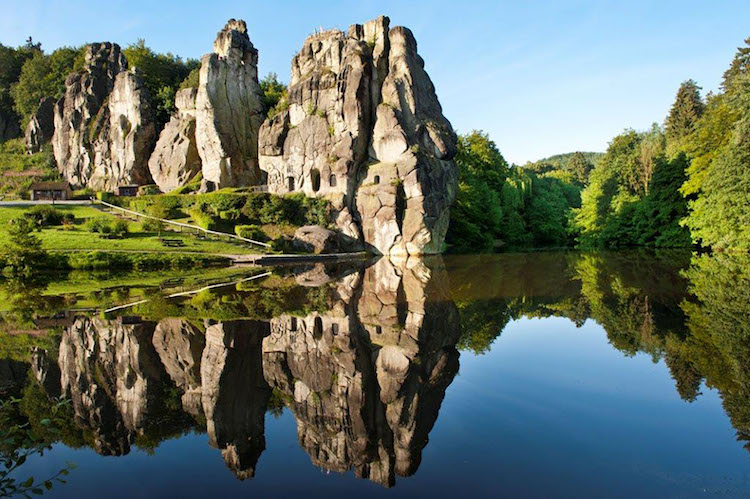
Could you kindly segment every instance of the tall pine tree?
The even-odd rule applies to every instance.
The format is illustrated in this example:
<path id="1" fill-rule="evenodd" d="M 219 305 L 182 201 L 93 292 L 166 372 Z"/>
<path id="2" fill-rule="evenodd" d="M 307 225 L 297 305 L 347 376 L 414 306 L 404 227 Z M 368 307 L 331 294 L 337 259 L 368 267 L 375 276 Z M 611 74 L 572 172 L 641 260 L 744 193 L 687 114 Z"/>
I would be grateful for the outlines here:
<path id="1" fill-rule="evenodd" d="M 694 80 L 690 79 L 681 84 L 676 96 L 675 101 L 670 110 L 665 122 L 665 129 L 670 155 L 677 153 L 681 146 L 683 139 L 693 132 L 697 122 L 703 113 L 705 106 L 700 94 L 701 87 L 698 86 Z"/>

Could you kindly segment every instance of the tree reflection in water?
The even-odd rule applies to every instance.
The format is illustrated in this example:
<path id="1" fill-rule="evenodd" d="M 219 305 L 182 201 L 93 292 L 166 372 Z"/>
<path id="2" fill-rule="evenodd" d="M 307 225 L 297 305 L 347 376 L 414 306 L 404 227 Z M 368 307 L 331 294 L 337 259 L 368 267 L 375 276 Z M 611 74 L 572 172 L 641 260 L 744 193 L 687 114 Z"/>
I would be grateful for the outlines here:
<path id="1" fill-rule="evenodd" d="M 35 349 L 26 361 L 31 374 L 17 391 L 28 413 L 18 416 L 38 420 L 51 398 L 61 394 L 71 400 L 70 423 L 56 439 L 73 447 L 90 446 L 103 455 L 126 455 L 134 445 L 152 452 L 162 441 L 192 431 L 204 431 L 238 479 L 251 478 L 265 446 L 265 412 L 287 407 L 296 419 L 298 441 L 316 467 L 341 472 L 352 470 L 358 476 L 388 486 L 416 472 L 446 392 L 458 371 L 459 349 L 481 354 L 489 350 L 509 321 L 522 317 L 566 317 L 579 326 L 592 319 L 603 327 L 612 346 L 627 355 L 645 352 L 667 364 L 680 396 L 689 403 L 699 397 L 702 383 L 719 390 L 726 411 L 741 440 L 750 441 L 750 260 L 736 255 L 697 256 L 681 253 L 567 253 L 467 256 L 395 262 L 383 258 L 371 264 L 337 267 L 319 265 L 228 289 L 211 290 L 177 300 L 153 300 L 120 317 L 72 316 L 53 345 Z"/>

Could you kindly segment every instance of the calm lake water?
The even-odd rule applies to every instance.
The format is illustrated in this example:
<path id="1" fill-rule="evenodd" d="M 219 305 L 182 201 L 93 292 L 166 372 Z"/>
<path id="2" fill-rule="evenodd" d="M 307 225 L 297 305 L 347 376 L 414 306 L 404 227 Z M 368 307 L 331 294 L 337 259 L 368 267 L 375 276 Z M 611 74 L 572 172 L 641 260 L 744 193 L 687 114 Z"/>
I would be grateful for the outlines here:
<path id="1" fill-rule="evenodd" d="M 65 484 L 56 484 L 45 494 L 54 497 L 276 496 L 437 497 L 456 495 L 479 497 L 748 497 L 750 486 L 750 264 L 746 257 L 700 256 L 677 252 L 545 252 L 366 262 L 296 268 L 224 270 L 206 274 L 109 276 L 79 273 L 5 286 L 0 371 L 4 397 L 21 399 L 2 408 L 2 425 L 30 423 L 32 435 L 52 448 L 20 465 L 14 476 L 42 479 L 75 462 Z M 69 401 L 52 414 L 55 396 Z"/>

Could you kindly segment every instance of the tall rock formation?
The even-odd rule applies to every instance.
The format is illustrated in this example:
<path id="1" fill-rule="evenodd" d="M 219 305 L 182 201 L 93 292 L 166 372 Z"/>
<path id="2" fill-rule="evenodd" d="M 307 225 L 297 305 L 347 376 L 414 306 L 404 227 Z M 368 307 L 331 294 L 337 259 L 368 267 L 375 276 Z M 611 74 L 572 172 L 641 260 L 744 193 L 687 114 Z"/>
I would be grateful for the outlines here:
<path id="1" fill-rule="evenodd" d="M 55 101 L 52 97 L 48 97 L 41 100 L 37 109 L 31 117 L 25 132 L 25 142 L 28 154 L 32 154 L 40 151 L 43 145 L 49 142 L 52 138 L 54 131 L 54 107 Z"/>
<path id="2" fill-rule="evenodd" d="M 202 164 L 204 190 L 224 187 L 254 185 L 263 183 L 258 165 L 258 130 L 262 121 L 262 94 L 257 75 L 258 53 L 249 38 L 245 21 L 230 19 L 218 34 L 214 44 L 214 52 L 203 57 L 199 77 L 199 84 L 196 101 L 196 140 Z"/>
<path id="3" fill-rule="evenodd" d="M 84 70 L 70 75 L 66 80 L 66 94 L 55 104 L 54 115 L 55 130 L 52 141 L 55 158 L 63 177 L 75 187 L 90 187 L 95 189 L 110 190 L 121 184 L 141 184 L 150 182 L 147 160 L 155 139 L 155 130 L 151 115 L 149 95 L 140 76 L 132 72 L 127 72 L 127 63 L 117 44 L 105 43 L 96 43 L 88 46 Z"/>
<path id="4" fill-rule="evenodd" d="M 162 192 L 168 192 L 187 183 L 196 175 L 201 172 L 202 164 L 198 151 L 195 132 L 196 131 L 195 103 L 198 89 L 192 88 L 187 88 L 177 92 L 175 99 L 176 112 L 162 131 L 148 163 L 151 176 Z"/>
<path id="5" fill-rule="evenodd" d="M 322 195 L 330 198 L 336 211 L 336 224 L 344 234 L 361 239 L 365 244 L 383 254 L 419 254 L 440 252 L 448 226 L 449 210 L 457 189 L 457 169 L 452 161 L 456 147 L 456 137 L 449 122 L 445 119 L 411 31 L 403 27 L 389 28 L 389 18 L 381 17 L 362 25 L 352 25 L 346 34 L 336 29 L 308 36 L 301 51 L 293 59 L 287 107 L 262 125 L 259 137 L 260 168 L 266 173 L 269 190 L 276 193 L 300 191 L 313 196 Z"/>
<path id="6" fill-rule="evenodd" d="M 140 75 L 135 72 L 125 72 L 117 74 L 107 105 L 98 114 L 93 130 L 95 138 L 93 146 L 94 156 L 94 169 L 87 185 L 97 190 L 113 190 L 119 185 L 135 184 L 140 185 L 151 183 L 151 177 L 148 167 L 148 160 L 156 139 L 155 125 L 152 119 L 149 94 Z"/>

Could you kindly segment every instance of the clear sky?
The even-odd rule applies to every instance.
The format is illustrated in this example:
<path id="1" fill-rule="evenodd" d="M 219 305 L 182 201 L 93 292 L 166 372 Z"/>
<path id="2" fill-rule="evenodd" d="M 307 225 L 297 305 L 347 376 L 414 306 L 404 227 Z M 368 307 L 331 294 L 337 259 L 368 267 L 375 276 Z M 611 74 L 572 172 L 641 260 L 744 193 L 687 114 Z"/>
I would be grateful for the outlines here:
<path id="1" fill-rule="evenodd" d="M 153 50 L 197 58 L 210 51 L 216 33 L 230 17 L 246 19 L 251 39 L 260 52 L 260 75 L 272 71 L 288 82 L 290 59 L 315 27 L 345 27 L 384 14 L 391 18 L 391 26 L 404 25 L 412 29 L 446 115 L 460 133 L 479 128 L 489 133 L 508 160 L 519 164 L 557 153 L 579 150 L 603 151 L 612 137 L 627 127 L 643 129 L 655 121 L 662 122 L 680 82 L 693 77 L 706 91 L 717 89 L 722 75 L 739 45 L 750 35 L 750 0 L 491 1 L 451 0 L 412 1 L 408 0 L 331 1 L 233 0 L 195 1 L 137 0 L 1 0 L 0 43 L 19 46 L 30 35 L 47 49 L 96 41 L 111 41 L 126 45 L 142 37 Z"/>

